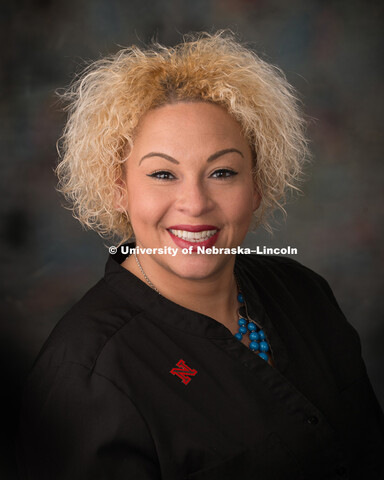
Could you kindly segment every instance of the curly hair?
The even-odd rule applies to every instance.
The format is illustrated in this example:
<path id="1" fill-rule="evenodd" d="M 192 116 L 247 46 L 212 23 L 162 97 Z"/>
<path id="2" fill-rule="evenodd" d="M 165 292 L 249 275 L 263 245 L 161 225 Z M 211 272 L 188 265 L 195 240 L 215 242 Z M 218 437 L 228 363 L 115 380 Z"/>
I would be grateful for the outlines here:
<path id="1" fill-rule="evenodd" d="M 253 52 L 239 43 L 230 32 L 220 31 L 214 34 L 202 33 L 185 36 L 182 43 L 174 47 L 166 47 L 156 43 L 146 48 L 132 47 L 123 49 L 114 55 L 97 61 L 88 66 L 61 96 L 67 103 L 68 119 L 58 146 L 60 161 L 56 169 L 59 180 L 58 190 L 65 195 L 76 218 L 86 227 L 95 230 L 104 237 L 116 236 L 123 242 L 133 234 L 128 215 L 115 208 L 116 193 L 127 152 L 133 144 L 135 130 L 142 116 L 149 110 L 178 101 L 199 101 L 212 102 L 221 106 L 241 125 L 242 131 L 254 154 L 253 177 L 261 195 L 261 204 L 255 215 L 255 225 L 263 224 L 269 230 L 268 216 L 278 208 L 284 212 L 288 192 L 297 191 L 302 175 L 303 162 L 309 157 L 307 143 L 304 132 L 305 125 L 294 90 L 280 70 L 264 61 Z"/>

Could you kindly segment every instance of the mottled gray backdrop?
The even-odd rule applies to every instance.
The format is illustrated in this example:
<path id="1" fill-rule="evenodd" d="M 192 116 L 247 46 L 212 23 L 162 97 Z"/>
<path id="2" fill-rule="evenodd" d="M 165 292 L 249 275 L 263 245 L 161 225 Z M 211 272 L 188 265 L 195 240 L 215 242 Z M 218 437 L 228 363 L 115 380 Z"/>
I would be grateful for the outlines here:
<path id="1" fill-rule="evenodd" d="M 300 93 L 306 114 L 311 120 L 308 132 L 314 156 L 302 197 L 289 205 L 287 222 L 282 219 L 273 237 L 261 231 L 249 236 L 247 245 L 294 246 L 300 251 L 295 258 L 327 278 L 346 316 L 361 335 L 363 353 L 372 382 L 380 401 L 384 405 L 383 239 L 383 174 L 381 124 L 383 113 L 383 79 L 380 53 L 383 9 L 380 1 L 252 0 L 21 0 L 1 4 L 1 187 L 1 299 L 2 303 L 0 365 L 3 376 L 1 396 L 5 403 L 1 411 L 0 446 L 4 456 L 0 476 L 5 479 L 15 478 L 11 448 L 20 389 L 26 374 L 43 342 L 60 317 L 102 275 L 107 253 L 104 242 L 95 234 L 84 231 L 60 205 L 61 200 L 56 192 L 53 170 L 56 160 L 55 143 L 66 119 L 54 97 L 55 90 L 68 84 L 85 60 L 95 59 L 133 43 L 141 44 L 155 38 L 167 44 L 179 43 L 182 34 L 191 31 L 230 28 L 267 60 L 281 67 Z"/>

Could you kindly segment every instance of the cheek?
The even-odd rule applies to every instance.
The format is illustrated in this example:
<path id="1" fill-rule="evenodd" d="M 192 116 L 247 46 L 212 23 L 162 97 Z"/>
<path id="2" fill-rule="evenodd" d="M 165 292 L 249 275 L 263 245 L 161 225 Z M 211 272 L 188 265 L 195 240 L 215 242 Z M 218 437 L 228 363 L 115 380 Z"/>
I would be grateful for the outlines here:
<path id="1" fill-rule="evenodd" d="M 137 225 L 144 224 L 151 225 L 160 221 L 169 208 L 170 203 L 166 195 L 163 194 L 160 190 L 156 190 L 143 188 L 134 188 L 128 189 L 128 210 L 132 223 Z"/>
<path id="2" fill-rule="evenodd" d="M 253 210 L 253 192 L 250 190 L 242 190 L 233 195 L 226 199 L 225 204 L 225 209 L 223 210 L 227 212 L 227 218 L 231 220 L 234 223 L 239 226 L 244 226 L 245 229 L 248 229 L 248 224 L 252 218 Z"/>

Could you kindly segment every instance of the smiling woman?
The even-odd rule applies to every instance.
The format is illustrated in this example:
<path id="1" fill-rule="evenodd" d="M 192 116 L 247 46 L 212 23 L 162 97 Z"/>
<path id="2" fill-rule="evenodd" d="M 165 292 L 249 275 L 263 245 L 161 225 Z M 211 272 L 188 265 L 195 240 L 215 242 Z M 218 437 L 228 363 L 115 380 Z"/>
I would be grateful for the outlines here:
<path id="1" fill-rule="evenodd" d="M 253 176 L 261 196 L 260 208 L 255 213 L 255 224 L 268 225 L 268 216 L 277 208 L 283 207 L 288 191 L 297 189 L 296 185 L 301 176 L 302 163 L 308 155 L 307 143 L 304 133 L 304 122 L 296 101 L 294 91 L 279 69 L 261 60 L 255 53 L 236 42 L 231 35 L 220 32 L 215 35 L 203 34 L 187 37 L 184 42 L 172 48 L 156 44 L 146 50 L 134 46 L 91 64 L 62 96 L 67 103 L 69 118 L 60 143 L 62 159 L 56 170 L 60 180 L 59 188 L 68 199 L 75 216 L 86 226 L 104 235 L 116 235 L 123 240 L 129 239 L 133 232 L 126 213 L 115 208 L 116 183 L 125 164 L 126 155 L 134 145 L 144 115 L 164 105 L 201 101 L 222 107 L 238 125 L 252 153 Z M 177 141 L 178 135 L 172 140 Z"/>
<path id="2" fill-rule="evenodd" d="M 296 189 L 307 150 L 302 121 L 293 92 L 281 73 L 235 41 L 231 36 L 220 32 L 214 35 L 201 34 L 173 48 L 156 45 L 148 49 L 129 48 L 90 66 L 66 94 L 69 114 L 61 145 L 62 157 L 57 169 L 61 189 L 82 224 L 104 235 L 116 235 L 121 243 L 117 252 L 111 251 L 104 276 L 58 324 L 39 355 L 29 379 L 23 404 L 19 450 L 21 478 L 41 480 L 82 479 L 213 480 L 363 478 L 378 479 L 383 477 L 383 417 L 367 377 L 357 332 L 347 323 L 325 279 L 289 258 L 237 253 L 251 225 L 268 225 L 268 217 L 275 208 L 283 208 L 287 192 Z"/>

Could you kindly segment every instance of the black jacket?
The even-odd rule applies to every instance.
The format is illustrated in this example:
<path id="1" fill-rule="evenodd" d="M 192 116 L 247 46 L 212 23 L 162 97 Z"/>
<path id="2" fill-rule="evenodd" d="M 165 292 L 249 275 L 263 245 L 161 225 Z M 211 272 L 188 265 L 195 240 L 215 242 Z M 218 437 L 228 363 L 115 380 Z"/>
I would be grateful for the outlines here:
<path id="1" fill-rule="evenodd" d="M 236 256 L 236 272 L 246 299 L 250 316 L 263 325 L 271 346 L 276 367 L 270 366 L 233 337 L 230 331 L 213 319 L 184 308 L 162 297 L 120 265 L 117 256 L 108 259 L 105 276 L 71 310 L 59 323 L 44 346 L 35 364 L 26 389 L 22 414 L 19 451 L 21 478 L 39 480 L 144 480 L 163 479 L 167 480 L 328 479 L 384 479 L 383 457 L 384 449 L 382 413 L 371 388 L 361 356 L 359 337 L 343 316 L 327 283 L 318 275 L 293 260 L 280 257 Z"/>

